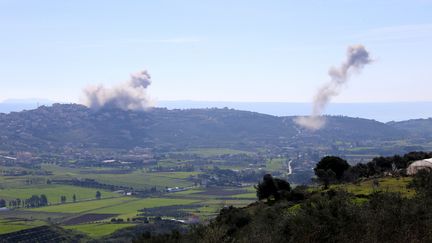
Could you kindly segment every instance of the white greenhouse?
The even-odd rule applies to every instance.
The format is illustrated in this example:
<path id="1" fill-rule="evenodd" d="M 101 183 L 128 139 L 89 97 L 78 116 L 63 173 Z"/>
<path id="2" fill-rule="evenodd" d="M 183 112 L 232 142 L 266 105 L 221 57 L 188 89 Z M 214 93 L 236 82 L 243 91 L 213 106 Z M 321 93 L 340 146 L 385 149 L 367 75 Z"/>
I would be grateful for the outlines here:
<path id="1" fill-rule="evenodd" d="M 421 160 L 416 161 L 409 165 L 407 169 L 407 173 L 408 175 L 412 175 L 416 174 L 419 170 L 425 169 L 429 169 L 432 170 L 432 158 L 427 159 Z"/>

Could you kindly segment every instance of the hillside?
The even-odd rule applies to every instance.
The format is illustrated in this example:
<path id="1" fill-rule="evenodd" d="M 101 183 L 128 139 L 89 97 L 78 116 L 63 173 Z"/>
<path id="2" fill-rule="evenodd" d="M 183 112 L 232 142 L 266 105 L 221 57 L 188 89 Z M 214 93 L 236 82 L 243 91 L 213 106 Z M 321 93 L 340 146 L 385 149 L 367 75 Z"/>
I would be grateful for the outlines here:
<path id="1" fill-rule="evenodd" d="M 417 137 L 430 139 L 431 137 L 432 139 L 432 118 L 427 118 L 429 119 L 413 119 L 405 121 L 397 122 L 392 122 L 386 123 L 389 125 L 397 129 L 408 131 L 411 134 Z"/>
<path id="2" fill-rule="evenodd" d="M 343 183 L 335 185 L 327 191 L 317 187 L 310 188 L 302 187 L 295 188 L 282 199 L 261 200 L 242 208 L 230 207 L 223 208 L 217 217 L 207 225 L 192 228 L 190 232 L 182 234 L 175 233 L 162 235 L 143 234 L 136 242 L 286 242 L 431 242 L 432 238 L 430 227 L 431 215 L 431 198 L 430 188 L 432 184 L 430 171 L 425 174 L 411 177 L 382 177 L 378 179 L 367 179 L 354 183 Z"/>
<path id="3" fill-rule="evenodd" d="M 325 128 L 315 132 L 309 132 L 298 127 L 293 121 L 293 117 L 279 117 L 251 112 L 228 109 L 206 109 L 172 110 L 161 108 L 155 108 L 146 112 L 123 111 L 115 109 L 91 110 L 81 105 L 71 104 L 55 104 L 49 107 L 43 106 L 33 110 L 0 114 L 0 136 L 1 142 L 0 149 L 11 151 L 34 151 L 38 150 L 53 151 L 63 147 L 85 148 L 107 148 L 130 149 L 136 147 L 161 147 L 165 146 L 182 149 L 188 147 L 226 147 L 251 149 L 269 145 L 280 146 L 300 145 L 304 143 L 327 143 L 333 141 L 381 141 L 402 139 L 410 134 L 408 127 L 396 126 L 366 119 L 330 116 L 326 117 L 327 121 Z"/>

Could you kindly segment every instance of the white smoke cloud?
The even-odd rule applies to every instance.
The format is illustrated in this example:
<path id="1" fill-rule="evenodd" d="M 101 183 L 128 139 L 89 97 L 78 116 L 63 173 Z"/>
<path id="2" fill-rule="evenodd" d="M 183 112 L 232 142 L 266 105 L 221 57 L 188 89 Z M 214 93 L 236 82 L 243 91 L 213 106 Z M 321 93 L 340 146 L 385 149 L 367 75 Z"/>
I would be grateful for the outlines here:
<path id="1" fill-rule="evenodd" d="M 147 89 L 151 82 L 151 78 L 149 74 L 146 70 L 144 70 L 131 75 L 129 80 L 119 85 L 112 87 L 106 87 L 102 85 L 92 86 L 86 87 L 83 91 L 82 103 L 88 107 L 94 109 L 98 109 L 106 107 L 118 108 L 124 110 L 146 110 L 152 107 L 153 103 L 147 93 Z"/>
<path id="2" fill-rule="evenodd" d="M 345 62 L 343 62 L 339 68 L 332 67 L 329 71 L 329 75 L 332 79 L 320 88 L 314 98 L 312 112 L 310 116 L 296 118 L 295 122 L 306 129 L 315 130 L 322 128 L 326 122 L 321 115 L 327 105 L 331 100 L 331 99 L 339 94 L 343 85 L 348 82 L 350 73 L 354 72 L 358 72 L 367 64 L 372 62 L 368 51 L 361 45 L 348 46 L 347 53 L 347 58 Z"/>

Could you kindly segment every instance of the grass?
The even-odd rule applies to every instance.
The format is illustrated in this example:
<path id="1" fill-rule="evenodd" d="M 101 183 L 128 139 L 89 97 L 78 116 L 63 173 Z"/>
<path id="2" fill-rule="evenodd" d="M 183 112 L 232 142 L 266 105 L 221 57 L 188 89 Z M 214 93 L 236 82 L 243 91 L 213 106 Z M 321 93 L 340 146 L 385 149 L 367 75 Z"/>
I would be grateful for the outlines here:
<path id="1" fill-rule="evenodd" d="M 254 200 L 240 199 L 234 199 L 222 200 L 213 199 L 205 201 L 205 205 L 211 206 L 215 206 L 219 207 L 219 209 L 223 207 L 224 206 L 231 206 L 242 207 L 254 202 Z"/>
<path id="2" fill-rule="evenodd" d="M 193 148 L 195 149 L 190 149 L 185 152 L 180 152 L 182 153 L 195 154 L 204 157 L 209 157 L 225 155 L 247 154 L 253 154 L 253 152 L 240 150 L 231 149 L 223 148 Z"/>
<path id="3" fill-rule="evenodd" d="M 279 171 L 284 169 L 285 168 L 285 164 L 287 160 L 288 159 L 282 158 L 276 158 L 268 160 L 267 159 L 266 167 L 268 170 L 275 171 Z"/>
<path id="4" fill-rule="evenodd" d="M 176 192 L 168 194 L 167 196 L 197 196 L 195 195 L 194 194 L 202 192 L 204 192 L 204 190 L 202 189 L 195 188 L 188 190 L 184 191 Z"/>
<path id="5" fill-rule="evenodd" d="M 159 198 L 146 198 L 144 199 L 132 200 L 119 205 L 113 205 L 109 207 L 106 207 L 92 211 L 90 213 L 113 214 L 119 214 L 118 218 L 119 217 L 125 219 L 135 217 L 139 210 L 145 208 L 150 208 L 167 206 L 180 205 L 185 205 L 194 203 L 199 202 L 198 200 L 186 199 Z"/>
<path id="6" fill-rule="evenodd" d="M 96 224 L 84 224 L 69 226 L 64 226 L 64 228 L 69 229 L 76 230 L 80 232 L 84 233 L 93 238 L 99 238 L 110 234 L 120 229 L 121 229 L 134 226 L 134 224 L 124 223 L 120 224 L 104 223 L 98 223 Z"/>
<path id="7" fill-rule="evenodd" d="M 183 211 L 187 212 L 193 215 L 197 216 L 202 220 L 207 220 L 214 217 L 215 216 L 219 213 L 220 209 L 224 206 L 222 203 L 222 201 L 219 201 L 219 203 L 213 202 L 215 203 L 209 204 L 205 203 L 205 205 L 201 204 L 202 205 L 197 205 L 197 207 L 195 208 L 184 209 Z"/>
<path id="8" fill-rule="evenodd" d="M 121 197 L 119 198 L 115 198 L 96 200 L 88 201 L 73 203 L 69 203 L 51 206 L 29 209 L 31 211 L 52 212 L 65 213 L 81 213 L 98 209 L 115 205 L 121 205 L 129 201 L 136 200 L 136 198 L 128 197 Z"/>
<path id="9" fill-rule="evenodd" d="M 0 197 L 8 201 L 9 200 L 18 199 L 16 198 L 25 199 L 29 198 L 33 195 L 39 195 L 44 194 L 47 196 L 49 203 L 59 203 L 62 195 L 66 196 L 68 202 L 72 202 L 73 193 L 77 196 L 77 201 L 84 200 L 94 199 L 97 189 L 91 188 L 86 188 L 74 186 L 64 185 L 33 185 L 32 187 L 0 189 Z M 116 197 L 120 196 L 119 194 L 104 190 L 100 190 L 102 197 Z"/>
<path id="10" fill-rule="evenodd" d="M 354 147 L 352 148 L 346 149 L 346 151 L 356 152 L 361 151 L 365 151 L 373 149 L 377 149 L 374 147 Z"/>
<path id="11" fill-rule="evenodd" d="M 46 224 L 42 221 L 35 220 L 29 221 L 25 221 L 2 219 L 0 219 L 0 234 L 4 234 L 35 227 L 40 226 Z"/>
<path id="12" fill-rule="evenodd" d="M 165 177 L 172 179 L 186 179 L 190 177 L 191 176 L 195 176 L 200 174 L 200 172 L 159 172 L 155 173 L 149 173 L 156 176 Z"/>
<path id="13" fill-rule="evenodd" d="M 104 183 L 117 185 L 121 185 L 138 189 L 147 189 L 155 186 L 160 189 L 167 187 L 176 187 L 174 186 L 186 187 L 194 184 L 185 180 L 179 179 L 174 179 L 166 177 L 156 175 L 152 175 L 152 173 L 143 173 L 135 172 L 131 174 L 119 175 L 92 175 L 87 177 L 94 179 L 102 183 Z"/>
<path id="14" fill-rule="evenodd" d="M 130 187 L 137 189 L 148 189 L 155 186 L 160 189 L 167 187 L 173 187 L 177 186 L 182 187 L 192 186 L 193 182 L 186 180 L 191 175 L 196 175 L 196 172 L 177 172 L 155 173 L 149 173 L 139 170 L 125 174 L 108 174 L 84 173 L 86 172 L 95 170 L 95 168 L 79 168 L 81 169 L 61 167 L 54 165 L 43 165 L 43 169 L 54 172 L 54 178 L 70 179 L 79 177 L 80 178 L 85 178 L 94 179 L 101 183 Z"/>
<path id="15" fill-rule="evenodd" d="M 199 217 L 203 220 L 207 220 L 217 215 L 221 209 L 225 206 L 229 206 L 232 205 L 236 207 L 243 207 L 255 201 L 256 200 L 247 200 L 249 199 L 244 200 L 234 199 L 230 200 L 223 200 L 209 199 L 201 203 L 201 207 L 198 207 L 194 209 L 186 209 L 185 211 L 195 215 Z"/>
<path id="16" fill-rule="evenodd" d="M 256 192 L 247 192 L 249 193 L 245 193 L 233 195 L 231 196 L 232 198 L 245 199 L 251 199 L 255 200 L 257 199 Z"/>
<path id="17" fill-rule="evenodd" d="M 411 178 L 407 177 L 396 178 L 390 177 L 386 177 L 378 179 L 379 185 L 378 187 L 374 188 L 372 179 L 363 181 L 357 184 L 351 184 L 335 185 L 331 188 L 341 188 L 347 190 L 347 191 L 356 195 L 369 195 L 375 191 L 379 191 L 398 192 L 405 196 L 410 197 L 414 195 L 415 191 L 412 189 L 407 189 L 407 185 L 411 180 Z"/>
<path id="18" fill-rule="evenodd" d="M 79 213 L 80 214 L 88 213 L 105 214 L 119 214 L 117 216 L 125 219 L 135 217 L 139 209 L 157 207 L 179 205 L 184 205 L 199 202 L 199 200 L 187 199 L 159 198 L 147 198 L 143 199 L 131 197 L 122 197 L 120 198 L 104 199 L 73 203 L 30 209 L 30 211 L 45 212 Z"/>
<path id="19" fill-rule="evenodd" d="M 15 176 L 4 176 L 0 175 L 0 189 L 17 188 L 19 188 L 33 186 L 40 184 L 46 184 L 46 178 L 41 176 L 19 176 L 21 177 Z M 29 185 L 27 185 L 27 180 L 31 179 L 34 183 L 35 184 Z"/>

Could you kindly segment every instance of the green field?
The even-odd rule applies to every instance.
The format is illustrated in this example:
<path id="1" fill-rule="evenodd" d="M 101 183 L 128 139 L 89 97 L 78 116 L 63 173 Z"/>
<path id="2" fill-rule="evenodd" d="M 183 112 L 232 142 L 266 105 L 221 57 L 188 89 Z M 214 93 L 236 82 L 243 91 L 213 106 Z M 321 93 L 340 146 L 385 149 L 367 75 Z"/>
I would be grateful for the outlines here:
<path id="1" fill-rule="evenodd" d="M 184 152 L 180 152 L 182 153 L 195 154 L 204 157 L 208 157 L 226 155 L 245 154 L 253 154 L 253 152 L 248 151 L 231 149 L 223 148 L 193 148 L 195 149 L 190 149 Z"/>
<path id="2" fill-rule="evenodd" d="M 266 164 L 266 168 L 269 170 L 274 171 L 278 171 L 282 170 L 286 168 L 286 164 L 287 160 L 286 158 L 273 158 L 275 159 L 271 159 L 267 160 Z"/>
<path id="3" fill-rule="evenodd" d="M 109 235 L 117 230 L 125 228 L 134 226 L 134 224 L 124 223 L 119 224 L 107 223 L 94 223 L 90 224 L 83 224 L 70 226 L 66 226 L 63 228 L 69 229 L 76 230 L 86 234 L 91 237 L 95 238 L 99 238 L 103 236 Z"/>
<path id="4" fill-rule="evenodd" d="M 247 192 L 249 193 L 238 194 L 230 196 L 235 199 L 248 199 L 255 200 L 257 199 L 257 195 L 256 192 Z"/>
<path id="5" fill-rule="evenodd" d="M 58 205 L 31 209 L 28 211 L 49 212 L 77 213 L 81 214 L 85 213 L 104 214 L 118 214 L 118 217 L 123 217 L 124 219 L 134 217 L 140 209 L 167 206 L 192 204 L 199 202 L 199 200 L 185 199 L 161 198 L 145 198 L 143 199 L 131 197 L 123 197 L 117 198 L 96 200 Z"/>
<path id="6" fill-rule="evenodd" d="M 45 222 L 36 220 L 27 221 L 21 220 L 14 220 L 0 219 L 0 234 L 3 234 L 12 232 L 26 229 L 35 227 L 40 226 L 45 224 Z"/>
<path id="7" fill-rule="evenodd" d="M 129 201 L 137 200 L 136 198 L 130 197 L 121 197 L 119 198 L 115 198 L 96 200 L 88 201 L 73 203 L 69 203 L 51 206 L 35 208 L 31 209 L 24 209 L 22 210 L 46 212 L 71 213 L 79 213 L 88 212 L 102 208 L 106 207 L 110 207 L 114 205 L 122 205 Z"/>
<path id="8" fill-rule="evenodd" d="M 156 173 L 151 173 L 152 175 L 160 177 L 166 177 L 172 179 L 186 179 L 192 176 L 195 176 L 200 174 L 200 172 L 158 172 Z"/>
<path id="9" fill-rule="evenodd" d="M 190 196 L 194 194 L 199 193 L 204 191 L 204 189 L 196 188 L 194 188 L 189 190 L 177 192 L 171 193 L 168 195 L 171 197 L 175 196 L 179 196 L 182 197 L 184 195 Z"/>
<path id="10" fill-rule="evenodd" d="M 136 216 L 136 215 L 140 209 L 149 208 L 168 206 L 179 205 L 185 205 L 199 202 L 198 200 L 184 199 L 159 198 L 146 198 L 144 199 L 133 200 L 120 204 L 114 204 L 110 207 L 106 207 L 91 211 L 91 213 L 108 214 L 119 214 L 118 217 L 126 219 Z"/>
<path id="11" fill-rule="evenodd" d="M 123 174 L 97 173 L 90 173 L 96 169 L 92 168 L 82 168 L 78 169 L 72 168 L 67 168 L 54 165 L 49 165 L 45 164 L 42 169 L 53 171 L 54 175 L 53 178 L 60 179 L 85 178 L 94 179 L 101 183 L 121 186 L 132 187 L 136 189 L 148 189 L 155 186 L 160 189 L 167 187 L 173 187 L 177 186 L 182 187 L 193 186 L 192 182 L 187 180 L 188 176 L 193 176 L 199 174 L 196 172 L 169 172 L 151 173 L 141 170 L 137 170 L 130 173 Z"/>
<path id="12" fill-rule="evenodd" d="M 0 234 L 35 227 L 53 222 L 64 228 L 77 230 L 95 238 L 106 236 L 119 229 L 136 225 L 131 223 L 126 223 L 128 219 L 135 218 L 141 209 L 151 209 L 163 217 L 171 218 L 175 217 L 172 211 L 179 210 L 204 219 L 208 219 L 215 216 L 221 208 L 228 205 L 244 206 L 256 200 L 255 193 L 248 188 L 223 188 L 219 189 L 205 188 L 192 188 L 194 182 L 188 178 L 196 176 L 202 172 L 151 172 L 147 169 L 142 169 L 131 171 L 112 168 L 99 168 L 95 167 L 81 168 L 62 167 L 50 164 L 42 164 L 42 170 L 51 172 L 53 174 L 20 176 L 13 177 L 0 175 L 0 197 L 10 201 L 18 198 L 23 199 L 29 198 L 33 195 L 45 194 L 51 205 L 37 208 L 21 208 L 0 212 Z M 105 190 L 67 185 L 53 184 L 47 184 L 48 180 L 64 179 L 71 180 L 76 178 L 85 179 L 93 179 L 100 183 L 129 187 L 139 190 L 155 187 L 162 192 L 156 196 L 143 198 L 132 196 L 125 196 Z M 209 156 L 228 154 L 236 154 L 251 153 L 245 151 L 221 149 L 193 149 L 192 153 L 200 153 Z M 175 193 L 162 193 L 166 187 L 192 187 L 188 190 Z M 111 218 L 122 218 L 126 222 L 117 224 L 110 222 Z M 102 199 L 96 201 L 95 197 L 96 191 L 101 191 Z M 67 202 L 63 204 L 58 203 L 63 195 L 67 197 Z M 165 206 L 171 210 L 171 214 L 165 214 Z M 73 193 L 77 198 L 77 202 L 72 202 Z"/>
<path id="13" fill-rule="evenodd" d="M 95 194 L 98 189 L 78 187 L 79 186 L 59 185 L 55 185 L 38 185 L 28 186 L 20 188 L 14 188 L 0 189 L 0 198 L 7 200 L 13 200 L 18 198 L 23 199 L 29 198 L 33 195 L 38 195 L 45 194 L 48 199 L 48 203 L 55 204 L 60 202 L 60 196 L 64 195 L 67 199 L 67 202 L 72 202 L 72 198 L 75 193 L 77 201 L 84 200 L 95 199 Z M 100 190 L 102 198 L 107 197 L 119 197 L 120 195 L 116 193 L 104 190 Z"/>
<path id="14" fill-rule="evenodd" d="M 21 176 L 17 177 L 9 176 L 0 176 L 0 189 L 15 188 L 17 188 L 29 186 L 27 182 L 30 178 L 33 182 L 34 183 L 30 186 L 34 186 L 40 184 L 46 184 L 46 177 L 40 176 Z"/>

